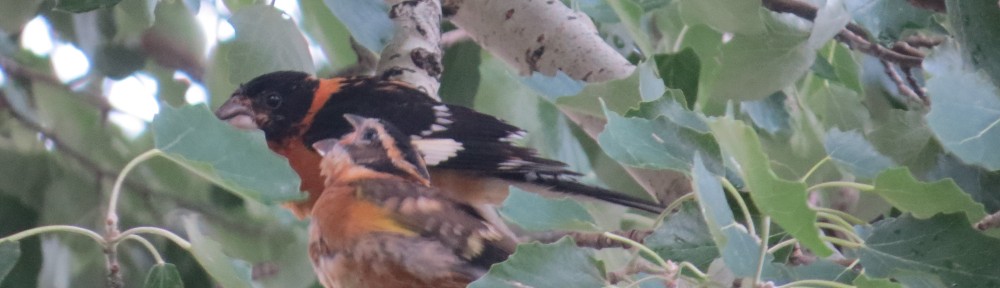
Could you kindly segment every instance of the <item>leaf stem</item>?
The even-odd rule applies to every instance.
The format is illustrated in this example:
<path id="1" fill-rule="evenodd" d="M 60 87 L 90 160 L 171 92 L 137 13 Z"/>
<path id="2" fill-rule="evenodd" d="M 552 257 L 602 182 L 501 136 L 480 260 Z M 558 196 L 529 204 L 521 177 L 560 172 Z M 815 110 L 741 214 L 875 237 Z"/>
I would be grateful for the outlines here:
<path id="1" fill-rule="evenodd" d="M 642 284 L 641 283 L 652 280 L 659 279 L 666 281 L 672 281 L 672 279 L 659 275 L 651 275 L 637 280 L 621 288 L 628 288 L 637 287 Z M 611 286 L 609 287 L 613 287 L 615 286 Z"/>
<path id="2" fill-rule="evenodd" d="M 815 207 L 814 210 L 816 210 L 820 216 L 824 216 L 829 219 L 833 220 L 834 217 L 839 217 L 841 221 L 845 220 L 850 223 L 856 225 L 868 225 L 868 223 L 854 216 L 842 211 L 834 209 L 823 207 Z"/>
<path id="3" fill-rule="evenodd" d="M 748 207 L 743 199 L 735 187 L 728 180 L 723 177 L 718 177 L 722 183 L 726 191 L 734 198 L 742 213 L 745 219 L 748 230 L 750 234 L 756 235 L 754 223 L 749 211 Z"/>
<path id="4" fill-rule="evenodd" d="M 161 256 L 153 245 L 147 240 L 137 235 L 129 235 L 123 238 L 123 240 L 132 240 L 138 242 L 147 249 L 155 260 L 156 264 L 163 264 L 165 263 Z"/>
<path id="5" fill-rule="evenodd" d="M 70 232 L 86 236 L 94 240 L 103 247 L 107 243 L 102 236 L 91 230 L 79 227 L 66 225 L 50 225 L 46 226 L 38 227 L 23 231 L 4 238 L 0 238 L 0 242 L 11 241 L 18 241 L 24 238 L 47 232 Z"/>
<path id="6" fill-rule="evenodd" d="M 608 238 L 619 242 L 624 243 L 636 248 L 645 253 L 650 257 L 654 259 L 657 264 L 661 267 L 670 271 L 670 267 L 667 262 L 656 253 L 649 248 L 642 244 L 638 242 L 619 235 L 614 234 L 610 232 L 604 232 L 603 235 Z"/>
<path id="7" fill-rule="evenodd" d="M 106 228 L 110 234 L 117 234 L 112 232 L 117 231 L 117 225 L 118 221 L 117 208 L 118 199 L 121 193 L 121 189 L 125 179 L 129 172 L 142 162 L 149 159 L 162 154 L 162 151 L 157 149 L 152 149 L 139 155 L 126 164 L 126 165 L 119 174 L 114 184 L 109 201 L 108 210 L 106 220 Z M 117 235 L 109 235 L 112 237 L 117 237 Z"/>
<path id="8" fill-rule="evenodd" d="M 776 244 L 770 248 L 769 248 L 767 252 L 772 254 L 781 249 L 785 247 L 793 245 L 797 243 L 798 243 L 797 239 L 792 238 L 778 243 L 779 244 Z"/>
<path id="9" fill-rule="evenodd" d="M 830 160 L 831 160 L 831 156 L 826 156 L 815 164 L 811 168 L 808 172 L 799 179 L 799 182 L 803 182 L 803 183 L 815 172 L 816 172 L 821 165 L 824 164 Z"/>
<path id="10" fill-rule="evenodd" d="M 768 236 L 769 238 L 771 220 L 770 216 L 764 216 L 762 220 L 762 229 L 760 237 L 760 248 L 759 257 L 756 269 L 753 280 L 754 285 L 758 285 L 760 281 L 766 257 L 765 257 L 768 250 Z"/>
<path id="11" fill-rule="evenodd" d="M 801 280 L 782 285 L 777 288 L 805 287 L 813 287 L 820 286 L 824 287 L 843 288 L 854 288 L 854 286 L 837 282 L 824 280 Z"/>
<path id="12" fill-rule="evenodd" d="M 167 230 L 161 228 L 153 227 L 136 227 L 125 231 L 117 238 L 113 241 L 120 241 L 122 237 L 126 237 L 132 235 L 143 233 L 160 235 L 172 241 L 186 250 L 190 250 L 192 245 L 192 244 L 181 237 Z"/>
<path id="13" fill-rule="evenodd" d="M 685 24 L 677 35 L 672 48 L 672 53 L 678 53 L 680 49 L 684 39 L 690 27 L 689 26 Z"/>
<path id="14" fill-rule="evenodd" d="M 831 181 L 829 182 L 819 183 L 808 188 L 807 191 L 813 191 L 821 189 L 829 188 L 834 187 L 851 188 L 856 189 L 860 191 L 865 191 L 865 192 L 874 190 L 876 188 L 872 185 L 864 184 L 860 183 L 845 181 Z"/>
<path id="15" fill-rule="evenodd" d="M 822 228 L 834 230 L 843 233 L 854 242 L 860 244 L 864 244 L 864 241 L 856 234 L 852 230 L 843 227 L 839 225 L 828 223 L 820 222 L 815 224 L 820 228 Z"/>
<path id="16" fill-rule="evenodd" d="M 657 218 L 652 227 L 655 228 L 661 224 L 665 219 L 669 215 L 670 215 L 672 211 L 680 207 L 685 201 L 692 200 L 696 200 L 696 193 L 689 193 L 679 197 L 669 204 Z"/>
<path id="17" fill-rule="evenodd" d="M 855 249 L 863 247 L 865 245 L 857 243 L 838 238 L 826 236 L 821 236 L 821 240 L 833 243 L 834 244 L 849 248 Z"/>
<path id="18" fill-rule="evenodd" d="M 680 268 L 678 275 L 680 275 L 680 271 L 683 271 L 684 268 L 687 268 L 688 270 L 696 275 L 700 281 L 703 281 L 709 279 L 709 276 L 707 275 L 692 264 L 691 263 L 684 261 L 686 262 L 681 262 L 678 264 Z"/>

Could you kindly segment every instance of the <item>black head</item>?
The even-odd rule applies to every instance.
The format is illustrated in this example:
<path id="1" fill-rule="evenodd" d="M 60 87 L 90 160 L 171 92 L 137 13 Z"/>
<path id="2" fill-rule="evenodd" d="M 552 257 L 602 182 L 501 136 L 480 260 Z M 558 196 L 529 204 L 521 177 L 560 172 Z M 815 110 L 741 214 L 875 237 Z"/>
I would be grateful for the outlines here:
<path id="1" fill-rule="evenodd" d="M 355 165 L 360 165 L 372 170 L 395 175 L 425 183 L 429 182 L 429 174 L 422 158 L 419 153 L 410 142 L 409 137 L 390 123 L 374 118 L 366 118 L 351 114 L 343 115 L 355 130 L 339 139 L 327 139 L 318 141 L 313 144 L 314 149 L 324 154 L 334 149 L 335 145 L 350 155 L 351 159 Z"/>
<path id="2" fill-rule="evenodd" d="M 216 111 L 217 117 L 239 128 L 263 130 L 268 140 L 279 141 L 298 134 L 303 120 L 310 109 L 319 81 L 306 73 L 294 71 L 280 71 L 261 75 L 242 85 L 232 94 L 231 98 Z"/>

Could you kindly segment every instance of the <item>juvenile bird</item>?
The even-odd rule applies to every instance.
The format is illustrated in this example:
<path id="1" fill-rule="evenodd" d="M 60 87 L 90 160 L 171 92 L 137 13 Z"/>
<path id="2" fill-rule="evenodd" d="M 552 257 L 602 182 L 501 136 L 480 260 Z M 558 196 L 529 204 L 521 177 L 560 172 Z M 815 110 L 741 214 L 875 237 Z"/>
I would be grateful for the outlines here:
<path id="1" fill-rule="evenodd" d="M 495 229 L 471 207 L 448 198 L 439 190 L 428 187 L 428 174 L 422 159 L 403 133 L 390 124 L 379 120 L 346 114 L 346 118 L 354 131 L 340 138 L 316 141 L 313 145 L 323 156 L 320 165 L 325 188 L 311 211 L 312 220 L 309 230 L 309 252 L 315 272 L 324 287 L 464 287 L 484 274 L 492 264 L 506 260 L 517 243 Z"/>

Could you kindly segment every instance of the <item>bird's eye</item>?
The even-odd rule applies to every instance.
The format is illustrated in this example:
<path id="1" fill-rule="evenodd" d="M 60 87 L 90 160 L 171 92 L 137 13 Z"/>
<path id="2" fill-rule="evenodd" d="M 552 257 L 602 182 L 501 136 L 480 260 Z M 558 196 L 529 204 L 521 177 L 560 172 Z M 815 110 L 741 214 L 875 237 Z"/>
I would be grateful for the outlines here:
<path id="1" fill-rule="evenodd" d="M 361 140 L 366 141 L 375 141 L 378 137 L 377 131 L 373 129 L 369 129 L 369 130 L 364 131 L 362 135 Z"/>
<path id="2" fill-rule="evenodd" d="M 274 93 L 270 93 L 272 94 L 267 95 L 265 101 L 265 103 L 269 108 L 274 109 L 278 108 L 281 104 L 282 103 L 282 99 L 279 94 Z"/>

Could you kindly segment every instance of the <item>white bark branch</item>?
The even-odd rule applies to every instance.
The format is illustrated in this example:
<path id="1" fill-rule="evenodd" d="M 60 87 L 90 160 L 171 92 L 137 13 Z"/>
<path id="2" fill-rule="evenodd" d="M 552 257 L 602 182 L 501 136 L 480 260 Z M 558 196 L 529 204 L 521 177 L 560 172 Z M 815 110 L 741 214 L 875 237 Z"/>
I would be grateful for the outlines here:
<path id="1" fill-rule="evenodd" d="M 379 63 L 376 68 L 376 75 L 385 79 L 397 80 L 409 83 L 434 98 L 439 100 L 438 92 L 440 85 L 440 78 L 443 71 L 442 59 L 442 52 L 439 46 L 441 38 L 440 30 L 441 12 L 441 6 L 439 0 L 385 0 L 390 6 L 389 17 L 394 21 L 395 33 L 389 44 L 382 51 Z"/>
<path id="2" fill-rule="evenodd" d="M 444 12 L 455 25 L 465 30 L 477 43 L 515 68 L 523 75 L 539 72 L 548 76 L 553 76 L 560 70 L 572 78 L 588 82 L 599 82 L 629 77 L 635 67 L 600 37 L 591 19 L 583 13 L 571 9 L 558 0 L 444 0 Z"/>

